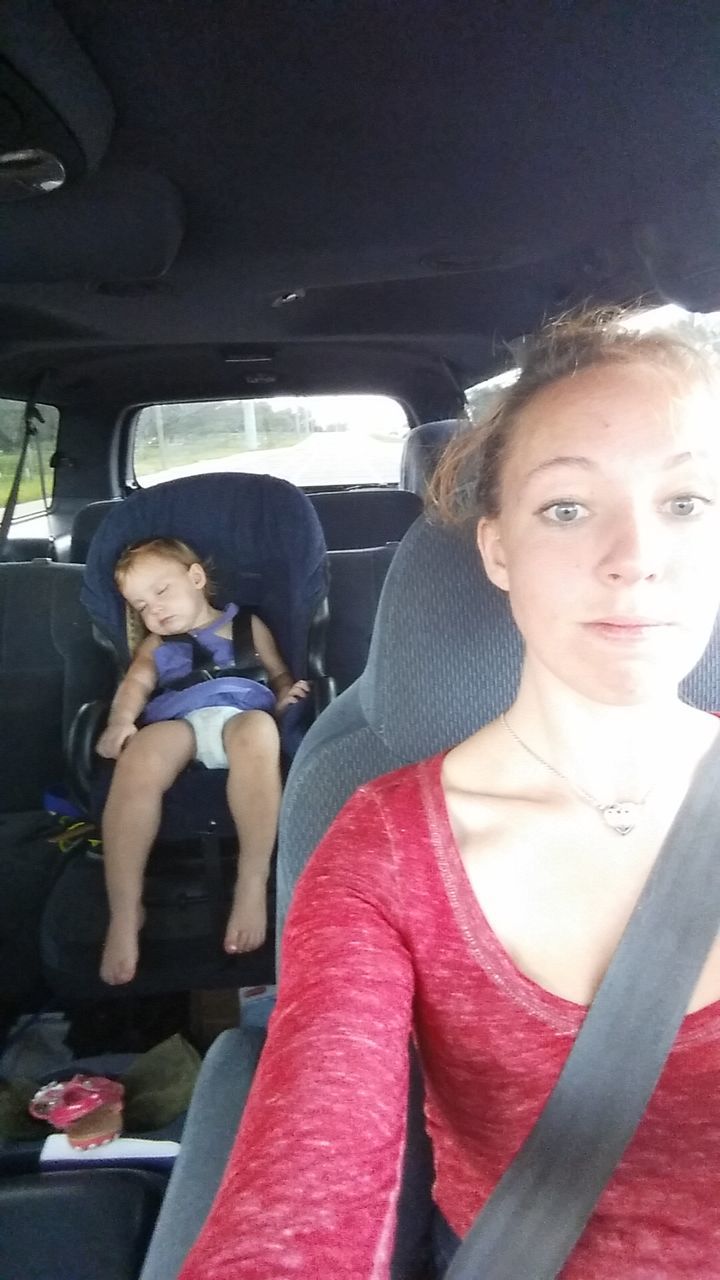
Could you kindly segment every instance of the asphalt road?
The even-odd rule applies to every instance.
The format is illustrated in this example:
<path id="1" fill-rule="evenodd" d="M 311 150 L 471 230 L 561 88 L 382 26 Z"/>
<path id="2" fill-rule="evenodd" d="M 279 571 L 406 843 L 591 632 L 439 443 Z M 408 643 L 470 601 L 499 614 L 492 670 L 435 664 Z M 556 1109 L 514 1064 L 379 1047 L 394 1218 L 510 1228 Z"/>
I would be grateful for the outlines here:
<path id="1" fill-rule="evenodd" d="M 398 483 L 403 439 L 380 439 L 358 431 L 314 433 L 290 447 L 256 450 L 180 466 L 140 477 L 140 484 L 146 486 L 179 477 L 213 471 L 242 471 L 255 474 L 270 473 L 300 486 L 315 487 L 340 484 L 375 484 Z"/>

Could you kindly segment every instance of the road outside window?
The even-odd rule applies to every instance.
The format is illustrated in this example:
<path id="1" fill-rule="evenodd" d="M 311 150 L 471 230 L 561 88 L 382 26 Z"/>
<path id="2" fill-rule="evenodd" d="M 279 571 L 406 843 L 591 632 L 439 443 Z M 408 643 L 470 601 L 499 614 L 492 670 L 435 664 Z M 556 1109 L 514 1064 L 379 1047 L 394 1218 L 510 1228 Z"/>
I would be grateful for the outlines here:
<path id="1" fill-rule="evenodd" d="M 318 488 L 337 485 L 398 484 L 402 446 L 410 426 L 399 403 L 382 396 L 324 396 L 222 401 L 148 406 L 140 411 L 136 420 L 134 443 L 134 470 L 136 479 L 143 487 L 179 477 L 213 471 L 235 471 L 276 475 L 301 487 Z"/>

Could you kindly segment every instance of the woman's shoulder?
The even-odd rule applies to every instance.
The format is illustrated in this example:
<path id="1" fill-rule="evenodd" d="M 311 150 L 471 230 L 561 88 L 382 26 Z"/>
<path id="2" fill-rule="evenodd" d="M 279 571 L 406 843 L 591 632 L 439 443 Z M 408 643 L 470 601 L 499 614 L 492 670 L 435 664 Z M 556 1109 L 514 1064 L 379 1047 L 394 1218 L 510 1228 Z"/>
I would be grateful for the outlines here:
<path id="1" fill-rule="evenodd" d="M 443 762 L 447 752 L 443 751 L 420 761 L 404 765 L 390 772 L 382 774 L 362 784 L 353 794 L 348 803 L 366 801 L 370 801 L 384 810 L 404 807 L 408 802 L 417 803 L 418 799 L 427 788 L 435 789 L 441 786 L 441 775 Z"/>

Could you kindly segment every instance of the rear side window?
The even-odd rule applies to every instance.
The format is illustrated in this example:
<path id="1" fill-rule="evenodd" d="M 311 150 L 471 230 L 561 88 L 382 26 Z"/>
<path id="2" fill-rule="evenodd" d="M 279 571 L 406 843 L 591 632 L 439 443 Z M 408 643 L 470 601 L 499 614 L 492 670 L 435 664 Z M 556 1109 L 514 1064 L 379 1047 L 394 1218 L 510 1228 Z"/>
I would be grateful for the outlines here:
<path id="1" fill-rule="evenodd" d="M 151 405 L 141 410 L 136 419 L 133 459 L 135 478 L 143 487 L 185 475 L 222 470 L 271 474 L 308 488 L 356 484 L 398 484 L 403 443 L 410 428 L 404 411 L 396 401 L 383 396 L 311 396 Z"/>
<path id="2" fill-rule="evenodd" d="M 50 458 L 55 449 L 59 419 L 58 411 L 54 406 L 38 405 L 37 409 L 43 420 L 36 422 L 37 434 L 30 442 L 26 456 L 21 485 L 14 518 L 36 515 L 44 511 L 43 484 L 44 479 L 48 502 L 52 495 L 52 474 L 49 467 Z M 0 516 L 4 510 L 16 470 L 25 428 L 24 418 L 25 403 L 12 400 L 0 399 Z"/>

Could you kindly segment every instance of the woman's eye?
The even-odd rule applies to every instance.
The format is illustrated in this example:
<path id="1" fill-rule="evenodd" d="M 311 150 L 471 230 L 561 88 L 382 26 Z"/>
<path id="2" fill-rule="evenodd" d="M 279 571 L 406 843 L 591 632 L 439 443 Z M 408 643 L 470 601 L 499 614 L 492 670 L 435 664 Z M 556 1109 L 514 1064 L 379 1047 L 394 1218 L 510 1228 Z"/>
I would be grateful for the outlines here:
<path id="1" fill-rule="evenodd" d="M 159 595 L 163 595 L 166 591 L 168 586 L 164 586 L 159 589 L 157 593 Z"/>
<path id="2" fill-rule="evenodd" d="M 585 514 L 587 510 L 581 503 L 567 501 L 565 502 L 555 502 L 543 508 L 541 514 L 550 520 L 555 523 L 571 523 L 575 522 Z"/>
<path id="3" fill-rule="evenodd" d="M 683 518 L 687 518 L 699 515 L 704 508 L 711 504 L 709 500 L 697 495 L 690 494 L 688 495 L 680 495 L 671 499 L 665 504 L 665 508 L 671 515 Z"/>

